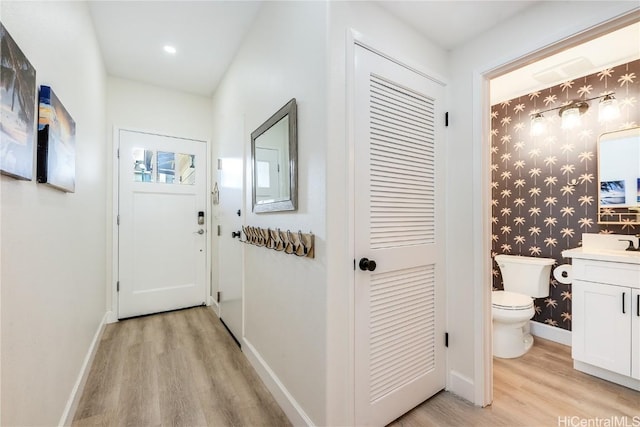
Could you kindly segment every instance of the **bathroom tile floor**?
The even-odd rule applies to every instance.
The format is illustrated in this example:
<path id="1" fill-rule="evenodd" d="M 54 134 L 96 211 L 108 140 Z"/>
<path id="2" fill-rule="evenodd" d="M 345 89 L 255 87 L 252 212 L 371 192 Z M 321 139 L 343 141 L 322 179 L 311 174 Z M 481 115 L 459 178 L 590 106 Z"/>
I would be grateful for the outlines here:
<path id="1" fill-rule="evenodd" d="M 573 369 L 570 347 L 536 337 L 533 349 L 523 356 L 515 359 L 494 359 L 494 403 L 486 408 L 479 408 L 447 392 L 441 392 L 390 424 L 394 427 L 461 426 L 558 426 L 562 427 L 607 425 L 640 426 L 640 392 L 635 391 L 583 373 Z"/>

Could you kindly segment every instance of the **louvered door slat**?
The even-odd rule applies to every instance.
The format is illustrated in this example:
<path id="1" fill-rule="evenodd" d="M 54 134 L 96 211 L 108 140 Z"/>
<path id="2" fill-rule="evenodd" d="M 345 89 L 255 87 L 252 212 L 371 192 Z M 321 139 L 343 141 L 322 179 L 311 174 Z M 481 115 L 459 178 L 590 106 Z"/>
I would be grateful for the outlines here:
<path id="1" fill-rule="evenodd" d="M 426 238 L 425 243 L 429 243 L 433 237 L 434 221 L 434 204 L 428 203 L 434 199 L 435 185 L 433 178 L 435 168 L 433 115 L 434 111 L 433 103 L 427 98 L 410 92 L 403 88 L 371 76 L 371 125 L 374 133 L 370 146 L 371 170 L 371 184 L 370 189 L 372 206 L 377 212 L 371 216 L 371 236 L 373 248 L 391 247 L 402 243 L 388 234 L 389 229 L 394 228 Z M 406 204 L 399 205 L 388 211 L 387 220 L 382 220 L 385 208 L 375 203 L 378 198 L 388 196 L 388 192 L 394 194 L 395 198 L 406 201 Z M 407 216 L 423 217 L 424 221 L 407 222 L 403 227 L 397 227 L 394 217 L 404 221 Z M 419 116 L 421 120 L 405 123 L 406 119 Z M 393 94 L 391 102 L 380 102 L 391 94 Z M 388 162 L 389 156 L 395 160 L 394 165 Z M 406 243 L 415 244 L 415 238 Z M 403 166 L 407 166 L 405 173 L 398 173 L 404 171 Z M 393 102 L 393 109 L 387 107 Z"/>
<path id="2" fill-rule="evenodd" d="M 372 98 L 372 105 L 375 105 L 377 111 L 371 116 L 386 122 L 407 126 L 413 129 L 419 129 L 420 131 L 429 130 L 432 126 L 432 119 L 423 115 L 419 116 L 411 113 L 405 110 L 399 105 L 392 105 L 382 102 L 376 102 L 376 100 Z"/>
<path id="3" fill-rule="evenodd" d="M 397 141 L 398 139 L 402 140 L 404 144 L 420 147 L 427 150 L 431 149 L 431 145 L 425 145 L 424 135 L 414 135 L 403 130 L 396 130 L 385 127 L 371 127 L 371 137 L 372 141 L 382 140 Z"/>
<path id="4" fill-rule="evenodd" d="M 370 338 L 371 400 L 375 401 L 389 391 L 400 386 L 406 381 L 426 373 L 434 363 L 433 358 L 434 325 L 432 320 L 435 307 L 433 266 L 425 266 L 419 268 L 415 268 L 376 275 L 372 275 L 370 297 L 371 311 Z"/>
<path id="5" fill-rule="evenodd" d="M 376 96 L 372 96 L 372 104 L 375 104 L 379 110 L 377 113 L 389 118 L 404 122 L 408 122 L 424 128 L 430 128 L 433 121 L 433 117 L 425 115 L 425 114 L 415 110 L 409 109 L 401 104 L 389 102 L 385 99 Z"/>
<path id="6" fill-rule="evenodd" d="M 430 99 L 419 96 L 415 98 L 411 96 L 412 90 L 405 90 L 403 94 L 398 93 L 398 89 L 403 90 L 400 86 L 394 83 L 386 84 L 383 78 L 376 76 L 370 80 L 370 84 L 373 90 L 371 96 L 379 95 L 395 101 L 409 109 L 414 109 L 417 111 L 422 111 L 433 107 L 433 103 Z"/>

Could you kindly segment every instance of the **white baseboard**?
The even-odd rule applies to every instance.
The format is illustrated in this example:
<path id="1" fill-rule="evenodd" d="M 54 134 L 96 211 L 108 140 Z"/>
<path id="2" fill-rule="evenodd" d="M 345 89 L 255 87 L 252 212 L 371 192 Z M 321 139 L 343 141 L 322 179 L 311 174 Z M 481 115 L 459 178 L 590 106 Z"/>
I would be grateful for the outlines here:
<path id="1" fill-rule="evenodd" d="M 116 313 L 112 311 L 108 311 L 105 316 L 107 324 L 114 323 L 118 322 L 119 320 L 117 317 Z"/>
<path id="2" fill-rule="evenodd" d="M 242 349 L 247 358 L 277 402 L 283 410 L 291 422 L 295 426 L 314 426 L 313 422 L 277 377 L 257 351 L 245 337 L 243 341 Z"/>
<path id="3" fill-rule="evenodd" d="M 584 372 L 588 374 L 616 383 L 640 392 L 640 381 L 631 377 L 622 375 L 581 361 L 574 360 L 574 369 Z"/>
<path id="4" fill-rule="evenodd" d="M 219 317 L 220 317 L 220 307 L 218 302 L 211 296 L 209 296 L 209 301 L 208 305 L 211 310 Z"/>
<path id="5" fill-rule="evenodd" d="M 88 375 L 96 353 L 97 348 L 107 323 L 113 323 L 108 321 L 113 313 L 109 311 L 103 317 L 94 336 L 82 365 L 77 379 L 58 424 L 60 426 L 70 426 L 73 420 L 76 410 L 87 380 Z"/>
<path id="6" fill-rule="evenodd" d="M 531 321 L 530 324 L 530 330 L 532 335 L 535 336 L 552 341 L 569 346 L 571 346 L 571 331 L 547 325 L 543 323 Z"/>
<path id="7" fill-rule="evenodd" d="M 449 386 L 446 390 L 470 402 L 474 403 L 475 391 L 474 384 L 473 380 L 455 371 L 450 371 L 449 376 Z"/>

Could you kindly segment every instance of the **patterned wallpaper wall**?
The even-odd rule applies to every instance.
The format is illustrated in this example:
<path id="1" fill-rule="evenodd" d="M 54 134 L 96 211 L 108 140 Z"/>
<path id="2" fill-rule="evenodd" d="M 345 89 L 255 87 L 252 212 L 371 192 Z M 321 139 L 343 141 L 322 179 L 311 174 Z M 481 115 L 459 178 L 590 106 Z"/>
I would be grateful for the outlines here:
<path id="1" fill-rule="evenodd" d="M 555 258 L 558 265 L 569 261 L 561 257 L 561 250 L 578 247 L 583 232 L 637 234 L 640 230 L 639 225 L 597 225 L 597 139 L 601 133 L 640 126 L 640 59 L 569 81 L 544 90 L 535 92 L 492 106 L 491 154 L 492 192 L 492 256 L 502 253 L 518 255 Z M 557 109 L 543 114 L 547 123 L 546 132 L 538 136 L 530 136 L 530 114 L 563 105 L 573 99 L 588 99 L 614 91 L 620 108 L 620 116 L 605 124 L 598 121 L 598 99 L 589 101 L 590 108 L 582 117 L 581 125 L 571 130 L 562 130 Z M 553 326 L 571 330 L 571 285 L 560 284 L 551 276 L 550 297 L 536 299 L 534 320 Z M 493 267 L 493 289 L 503 289 L 499 268 L 494 260 Z"/>

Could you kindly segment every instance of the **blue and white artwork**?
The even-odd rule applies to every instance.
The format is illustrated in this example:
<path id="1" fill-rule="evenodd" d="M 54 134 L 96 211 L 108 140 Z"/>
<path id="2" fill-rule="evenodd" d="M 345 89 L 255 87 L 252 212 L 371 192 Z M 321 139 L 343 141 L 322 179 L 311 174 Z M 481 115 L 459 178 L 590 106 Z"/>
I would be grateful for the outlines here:
<path id="1" fill-rule="evenodd" d="M 29 180 L 33 179 L 34 145 L 35 124 L 36 114 L 36 72 L 34 68 L 3 25 L 0 22 L 0 152 L 0 173 L 19 179 Z"/>
<path id="2" fill-rule="evenodd" d="M 76 124 L 51 88 L 43 85 L 40 89 L 39 120 L 38 127 L 38 159 L 37 176 L 38 182 L 47 184 L 66 192 L 75 192 L 75 136 Z"/>
<path id="3" fill-rule="evenodd" d="M 602 181 L 600 184 L 600 201 L 602 205 L 621 205 L 625 204 L 626 200 L 625 193 L 625 184 L 623 180 L 617 180 L 615 181 Z"/>

